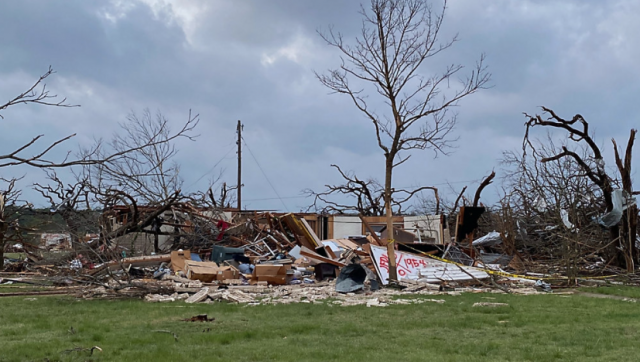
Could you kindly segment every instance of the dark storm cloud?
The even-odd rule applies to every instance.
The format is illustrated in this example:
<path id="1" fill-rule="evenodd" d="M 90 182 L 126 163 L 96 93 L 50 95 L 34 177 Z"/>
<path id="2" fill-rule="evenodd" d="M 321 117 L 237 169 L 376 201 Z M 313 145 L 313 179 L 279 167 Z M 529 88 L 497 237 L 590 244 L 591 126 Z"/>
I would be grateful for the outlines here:
<path id="1" fill-rule="evenodd" d="M 5 147 L 18 145 L 35 134 L 45 133 L 50 140 L 77 131 L 77 142 L 87 144 L 94 137 L 108 137 L 131 110 L 139 112 L 146 107 L 163 112 L 178 127 L 190 108 L 201 115 L 198 142 L 181 142 L 179 155 L 186 186 L 193 189 L 205 186 L 213 165 L 225 170 L 224 179 L 234 182 L 235 122 L 241 118 L 245 124 L 245 138 L 254 156 L 245 151 L 245 198 L 250 208 L 284 208 L 252 157 L 257 159 L 288 208 L 294 211 L 307 204 L 307 200 L 295 198 L 304 187 L 317 189 L 339 180 L 329 165 L 335 162 L 363 177 L 382 177 L 383 158 L 374 140 L 372 127 L 343 96 L 327 94 L 313 75 L 339 64 L 338 54 L 318 37 L 315 31 L 334 26 L 352 40 L 361 25 L 357 1 L 153 1 L 34 1 L 4 2 L 0 12 L 0 100 L 16 94 L 52 64 L 59 72 L 50 82 L 51 89 L 83 107 L 68 109 L 19 107 L 6 111 L 0 140 Z M 490 2 L 450 1 L 443 31 L 443 40 L 459 32 L 460 42 L 425 65 L 424 72 L 440 71 L 453 62 L 471 67 L 483 51 L 493 76 L 493 87 L 464 100 L 458 108 L 458 147 L 451 156 L 434 159 L 431 152 L 416 153 L 396 174 L 396 186 L 437 184 L 478 179 L 497 166 L 502 150 L 520 146 L 524 120 L 522 112 L 536 113 L 540 104 L 552 107 L 568 117 L 580 112 L 591 121 L 610 157 L 609 138 L 615 136 L 622 142 L 630 127 L 637 126 L 639 75 L 635 62 L 640 55 L 639 26 L 635 22 L 640 9 L 633 1 L 498 1 Z M 60 154 L 76 145 L 65 145 Z"/>

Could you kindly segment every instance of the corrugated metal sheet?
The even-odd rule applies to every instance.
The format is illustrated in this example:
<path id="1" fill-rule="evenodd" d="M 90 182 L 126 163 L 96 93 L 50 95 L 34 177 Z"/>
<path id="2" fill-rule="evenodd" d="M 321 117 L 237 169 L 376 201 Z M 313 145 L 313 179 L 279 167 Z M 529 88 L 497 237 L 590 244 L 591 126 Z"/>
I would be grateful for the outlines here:
<path id="1" fill-rule="evenodd" d="M 506 255 L 502 254 L 486 253 L 481 253 L 480 258 L 484 264 L 498 264 L 502 266 L 505 266 L 509 264 L 513 258 L 513 256 Z"/>
<path id="2" fill-rule="evenodd" d="M 459 267 L 453 264 L 449 264 L 444 266 L 436 266 L 419 269 L 419 276 L 418 280 L 430 283 L 437 283 L 443 281 L 467 281 L 477 279 L 484 279 L 490 277 L 487 273 L 481 269 L 469 267 Z"/>

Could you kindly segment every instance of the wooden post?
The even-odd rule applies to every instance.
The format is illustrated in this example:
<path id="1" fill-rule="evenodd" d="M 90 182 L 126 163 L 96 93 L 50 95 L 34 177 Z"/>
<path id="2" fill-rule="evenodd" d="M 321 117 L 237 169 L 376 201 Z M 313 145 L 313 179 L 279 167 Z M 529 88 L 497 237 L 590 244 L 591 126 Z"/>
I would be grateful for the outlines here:
<path id="1" fill-rule="evenodd" d="M 241 163 L 242 159 L 241 154 L 241 148 L 242 138 L 241 134 L 243 126 L 240 120 L 238 120 L 237 127 L 237 136 L 238 134 L 237 145 L 238 149 L 237 151 L 238 159 L 237 182 L 237 208 L 239 213 L 242 207 L 241 204 L 241 192 L 242 188 L 241 167 Z"/>
<path id="2" fill-rule="evenodd" d="M 379 246 L 384 246 L 384 245 L 380 239 L 376 234 L 375 232 L 361 214 L 359 214 L 359 217 L 361 221 L 365 227 L 372 236 L 378 245 Z"/>

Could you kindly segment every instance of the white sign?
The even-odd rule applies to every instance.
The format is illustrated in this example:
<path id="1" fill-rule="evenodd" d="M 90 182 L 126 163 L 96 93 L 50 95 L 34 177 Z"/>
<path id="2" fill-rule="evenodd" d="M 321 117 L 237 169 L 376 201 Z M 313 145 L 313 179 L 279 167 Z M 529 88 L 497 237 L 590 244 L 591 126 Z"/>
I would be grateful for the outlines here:
<path id="1" fill-rule="evenodd" d="M 420 256 L 410 253 L 395 251 L 397 275 L 399 280 L 406 279 L 415 280 L 419 279 L 429 283 L 435 283 L 446 280 L 467 280 L 487 278 L 488 274 L 482 269 L 465 266 L 461 267 L 430 258 Z M 376 268 L 381 279 L 384 285 L 388 284 L 389 272 L 389 260 L 386 247 L 382 247 L 371 245 L 371 250 Z"/>

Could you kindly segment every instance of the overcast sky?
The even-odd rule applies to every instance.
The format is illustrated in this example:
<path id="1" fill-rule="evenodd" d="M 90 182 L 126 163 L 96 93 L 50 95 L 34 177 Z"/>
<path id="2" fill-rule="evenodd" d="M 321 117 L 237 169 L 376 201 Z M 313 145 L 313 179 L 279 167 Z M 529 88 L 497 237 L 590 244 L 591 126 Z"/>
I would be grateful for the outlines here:
<path id="1" fill-rule="evenodd" d="M 0 7 L 0 104 L 24 90 L 51 65 L 58 72 L 48 82 L 49 89 L 81 107 L 65 109 L 18 105 L 2 113 L 0 143 L 3 151 L 20 145 L 41 133 L 50 141 L 72 133 L 79 135 L 61 148 L 65 151 L 90 142 L 94 137 L 109 137 L 131 111 L 140 112 L 145 108 L 164 113 L 176 128 L 185 121 L 190 109 L 201 116 L 197 142 L 180 142 L 179 160 L 186 192 L 205 187 L 209 178 L 221 171 L 231 185 L 236 180 L 235 129 L 237 120 L 242 120 L 247 147 L 243 153 L 243 203 L 247 208 L 298 211 L 310 203 L 300 195 L 303 188 L 321 190 L 325 184 L 340 181 L 329 165 L 335 163 L 363 178 L 384 176 L 383 155 L 376 145 L 373 127 L 342 95 L 330 95 L 315 78 L 313 71 L 321 72 L 338 64 L 338 53 L 321 40 L 315 31 L 333 26 L 351 40 L 360 28 L 359 1 L 244 0 L 3 1 Z M 542 104 L 569 118 L 579 112 L 590 122 L 611 166 L 611 137 L 624 144 L 630 128 L 639 126 L 640 48 L 640 2 L 632 0 L 604 1 L 451 0 L 445 19 L 443 41 L 458 32 L 460 41 L 423 68 L 425 76 L 455 62 L 471 67 L 482 52 L 486 53 L 493 87 L 463 100 L 458 108 L 457 147 L 451 156 L 434 158 L 430 151 L 417 153 L 395 172 L 394 186 L 436 185 L 448 190 L 447 182 L 457 190 L 468 184 L 474 190 L 479 179 L 498 168 L 502 151 L 521 147 L 525 112 L 536 113 Z M 21 169 L 2 170 L 3 175 L 27 173 L 23 185 L 40 176 L 39 171 Z M 499 191 L 499 182 L 484 195 L 494 200 Z M 274 192 L 257 164 L 275 187 Z M 640 166 L 636 155 L 634 165 L 637 170 Z"/>

